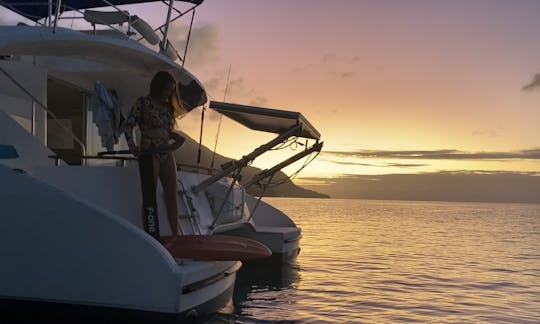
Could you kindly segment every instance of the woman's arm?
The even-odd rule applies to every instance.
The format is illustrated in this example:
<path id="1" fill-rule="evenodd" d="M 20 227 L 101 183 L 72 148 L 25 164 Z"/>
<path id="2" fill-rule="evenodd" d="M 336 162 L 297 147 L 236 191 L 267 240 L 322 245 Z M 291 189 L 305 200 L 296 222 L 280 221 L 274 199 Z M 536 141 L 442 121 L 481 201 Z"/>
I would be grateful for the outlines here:
<path id="1" fill-rule="evenodd" d="M 140 149 L 136 145 L 134 141 L 133 134 L 133 128 L 136 126 L 140 119 L 141 104 L 141 100 L 138 99 L 133 106 L 125 122 L 124 123 L 123 132 L 130 151 L 136 156 L 140 153 Z"/>

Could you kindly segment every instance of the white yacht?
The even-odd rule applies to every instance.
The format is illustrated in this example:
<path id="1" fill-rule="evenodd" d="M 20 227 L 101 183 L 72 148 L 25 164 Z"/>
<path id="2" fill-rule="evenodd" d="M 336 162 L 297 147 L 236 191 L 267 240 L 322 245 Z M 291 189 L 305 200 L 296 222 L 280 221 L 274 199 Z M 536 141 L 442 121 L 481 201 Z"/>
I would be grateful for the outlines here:
<path id="1" fill-rule="evenodd" d="M 165 24 L 156 28 L 117 5 L 148 1 L 103 0 L 81 1 L 57 0 L 25 2 L 0 0 L 0 6 L 11 9 L 34 22 L 0 27 L 0 202 L 2 206 L 0 218 L 6 229 L 0 239 L 0 255 L 4 261 L 0 270 L 0 304 L 43 303 L 49 305 L 71 306 L 156 314 L 178 318 L 217 311 L 230 304 L 239 261 L 219 261 L 205 262 L 175 258 L 157 241 L 144 231 L 140 215 L 141 191 L 137 165 L 133 156 L 120 153 L 127 147 L 117 133 L 122 117 L 127 115 L 135 99 L 146 94 L 150 80 L 157 71 L 169 71 L 182 85 L 182 101 L 190 109 L 206 104 L 207 96 L 203 84 L 183 67 L 186 54 L 180 55 L 167 38 L 170 21 L 193 13 L 203 0 L 184 1 L 187 8 L 179 10 L 175 1 L 164 1 Z M 267 188 L 277 171 L 298 160 L 320 151 L 322 146 L 319 132 L 298 112 L 210 101 L 209 107 L 255 130 L 276 133 L 276 138 L 238 160 L 232 161 L 218 170 L 208 170 L 194 166 L 180 165 L 177 173 L 179 222 L 183 233 L 199 235 L 224 234 L 254 239 L 270 247 L 275 261 L 287 262 L 295 258 L 300 250 L 301 231 L 289 217 L 260 199 L 247 194 L 245 188 L 255 184 Z M 266 151 L 299 138 L 306 138 L 305 150 L 240 184 L 237 179 L 243 167 Z M 90 104 L 100 88 L 115 98 L 112 130 L 108 132 L 96 126 L 96 113 Z M 166 215 L 161 189 L 157 187 L 157 214 Z M 161 235 L 170 235 L 171 231 L 165 217 L 158 217 Z M 75 20 L 77 28 L 66 28 L 61 22 Z"/>
<path id="2" fill-rule="evenodd" d="M 241 261 L 198 261 L 174 258 L 162 245 L 143 230 L 140 217 L 141 195 L 137 167 L 120 167 L 126 160 L 97 157 L 95 147 L 102 147 L 89 105 L 96 84 L 115 91 L 127 108 L 133 99 L 146 94 L 150 79 L 158 70 L 166 70 L 192 89 L 194 96 L 187 102 L 195 107 L 206 102 L 206 95 L 199 81 L 174 60 L 176 53 L 171 46 L 161 46 L 158 52 L 136 40 L 141 37 L 151 44 L 167 44 L 167 31 L 160 38 L 143 19 L 110 7 L 140 1 L 0 1 L 0 10 L 10 9 L 35 22 L 32 26 L 24 22 L 15 26 L 0 26 L 0 196 L 2 232 L 0 239 L 0 304 L 3 318 L 5 309 L 23 309 L 19 316 L 27 314 L 28 310 L 65 308 L 88 311 L 93 314 L 114 314 L 163 317 L 177 319 L 214 312 L 230 305 L 237 271 L 241 265 Z M 67 17 L 88 22 L 93 28 L 82 31 L 60 27 L 59 22 Z M 166 30 L 176 9 L 172 1 L 166 7 L 167 19 L 162 29 Z M 194 3 L 185 13 L 193 12 L 198 3 Z M 163 223 L 163 234 L 171 233 Z M 95 10 L 97 6 L 109 6 Z"/>

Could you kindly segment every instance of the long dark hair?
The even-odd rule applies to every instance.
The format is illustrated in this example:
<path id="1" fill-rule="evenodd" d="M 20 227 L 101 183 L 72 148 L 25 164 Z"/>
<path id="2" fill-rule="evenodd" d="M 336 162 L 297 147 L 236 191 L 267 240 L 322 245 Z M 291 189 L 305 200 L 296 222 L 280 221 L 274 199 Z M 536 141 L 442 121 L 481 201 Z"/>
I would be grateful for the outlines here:
<path id="1" fill-rule="evenodd" d="M 150 93 L 149 93 L 151 97 L 156 97 L 160 95 L 162 90 L 168 83 L 172 83 L 175 87 L 169 99 L 169 103 L 171 110 L 171 114 L 174 119 L 183 115 L 186 111 L 182 106 L 179 96 L 177 88 L 178 86 L 176 81 L 172 74 L 166 71 L 158 71 L 154 76 L 151 81 L 150 86 Z"/>

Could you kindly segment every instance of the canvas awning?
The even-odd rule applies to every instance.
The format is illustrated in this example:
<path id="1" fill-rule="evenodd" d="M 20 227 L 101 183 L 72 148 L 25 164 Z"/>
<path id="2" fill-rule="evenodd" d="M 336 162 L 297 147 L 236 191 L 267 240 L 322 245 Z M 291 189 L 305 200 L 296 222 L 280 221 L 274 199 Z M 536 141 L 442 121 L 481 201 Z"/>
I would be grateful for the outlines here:
<path id="1" fill-rule="evenodd" d="M 320 134 L 312 125 L 301 113 L 293 111 L 273 109 L 251 106 L 220 102 L 210 101 L 210 108 L 234 120 L 251 129 L 272 133 L 281 134 L 297 125 L 302 125 L 301 130 L 295 136 L 320 140 Z"/>

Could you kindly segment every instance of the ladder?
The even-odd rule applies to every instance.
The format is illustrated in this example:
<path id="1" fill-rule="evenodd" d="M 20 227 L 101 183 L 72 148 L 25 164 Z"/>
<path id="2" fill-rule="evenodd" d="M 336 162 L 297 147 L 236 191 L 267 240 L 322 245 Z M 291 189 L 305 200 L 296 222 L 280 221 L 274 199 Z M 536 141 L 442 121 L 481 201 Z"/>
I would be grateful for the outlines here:
<path id="1" fill-rule="evenodd" d="M 188 195 L 188 193 L 182 181 L 177 180 L 179 184 L 178 189 L 178 194 L 180 198 L 181 205 L 179 209 L 179 225 L 181 229 L 183 234 L 195 234 L 202 235 L 202 231 L 200 225 L 200 216 L 197 211 L 193 204 L 192 197 Z"/>

